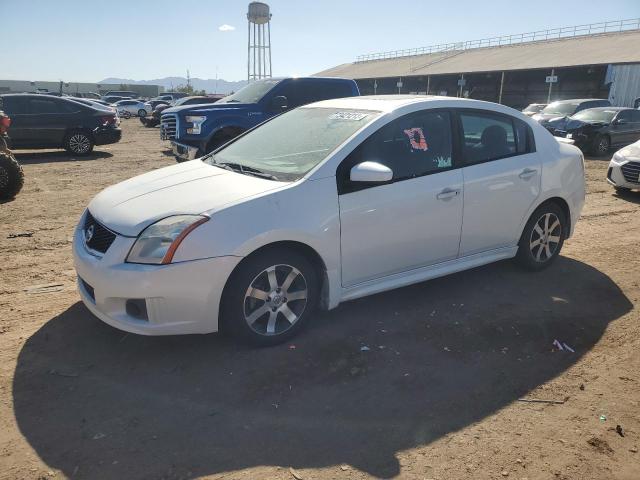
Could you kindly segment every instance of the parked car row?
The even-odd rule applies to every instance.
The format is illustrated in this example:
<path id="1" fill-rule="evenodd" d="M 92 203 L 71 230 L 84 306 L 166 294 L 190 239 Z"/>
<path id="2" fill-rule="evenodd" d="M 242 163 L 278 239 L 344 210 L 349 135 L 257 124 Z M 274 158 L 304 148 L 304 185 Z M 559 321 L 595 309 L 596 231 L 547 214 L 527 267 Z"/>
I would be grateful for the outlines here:
<path id="1" fill-rule="evenodd" d="M 85 155 L 90 153 L 95 145 L 104 145 L 118 142 L 121 138 L 122 133 L 118 125 L 117 115 L 112 108 L 90 100 L 37 94 L 5 94 L 1 96 L 4 111 L 10 116 L 12 122 L 9 131 L 11 149 L 62 148 L 76 155 Z"/>
<path id="2" fill-rule="evenodd" d="M 634 108 L 612 107 L 609 101 L 604 99 L 572 99 L 558 101 L 548 104 L 531 104 L 522 112 L 538 122 L 555 136 L 569 139 L 584 152 L 596 155 L 604 155 L 613 147 L 619 147 L 628 145 L 640 139 L 640 111 Z"/>

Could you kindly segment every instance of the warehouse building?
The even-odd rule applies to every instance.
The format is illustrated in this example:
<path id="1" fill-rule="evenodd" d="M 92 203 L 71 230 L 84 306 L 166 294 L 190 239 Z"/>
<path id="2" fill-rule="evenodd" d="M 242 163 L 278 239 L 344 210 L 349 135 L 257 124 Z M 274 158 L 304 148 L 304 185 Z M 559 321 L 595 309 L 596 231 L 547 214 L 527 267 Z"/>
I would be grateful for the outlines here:
<path id="1" fill-rule="evenodd" d="M 343 77 L 355 79 L 363 95 L 378 94 L 413 93 L 465 97 L 501 103 L 520 109 L 531 103 L 547 103 L 554 100 L 574 98 L 608 98 L 615 106 L 633 106 L 634 100 L 640 96 L 640 19 L 634 19 L 563 28 L 413 49 L 362 55 L 355 62 L 341 65 L 318 73 L 317 76 Z"/>
<path id="2" fill-rule="evenodd" d="M 129 85 L 113 84 L 104 84 L 72 82 L 36 81 L 12 80 L 0 80 L 0 94 L 7 93 L 45 93 L 49 92 L 56 93 L 63 93 L 71 95 L 95 93 L 101 95 L 109 91 L 126 90 L 138 93 L 142 97 L 153 97 L 157 96 L 164 91 L 164 87 L 156 85 L 143 85 L 133 84 Z"/>

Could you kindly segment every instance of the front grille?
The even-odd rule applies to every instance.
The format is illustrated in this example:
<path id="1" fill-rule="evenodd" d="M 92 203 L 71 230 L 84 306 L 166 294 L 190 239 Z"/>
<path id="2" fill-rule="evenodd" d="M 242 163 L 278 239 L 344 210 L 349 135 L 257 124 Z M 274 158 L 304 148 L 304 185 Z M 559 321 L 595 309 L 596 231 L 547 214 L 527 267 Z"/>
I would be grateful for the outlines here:
<path id="1" fill-rule="evenodd" d="M 89 211 L 87 211 L 83 229 L 83 233 L 87 247 L 101 253 L 105 253 L 116 238 L 116 234 L 112 232 L 95 220 Z"/>
<path id="2" fill-rule="evenodd" d="M 163 114 L 161 117 L 160 134 L 162 140 L 173 140 L 176 138 L 177 126 L 177 115 L 173 114 Z"/>
<path id="3" fill-rule="evenodd" d="M 631 183 L 640 184 L 640 162 L 629 162 L 621 166 L 621 170 L 624 177 L 626 181 Z"/>

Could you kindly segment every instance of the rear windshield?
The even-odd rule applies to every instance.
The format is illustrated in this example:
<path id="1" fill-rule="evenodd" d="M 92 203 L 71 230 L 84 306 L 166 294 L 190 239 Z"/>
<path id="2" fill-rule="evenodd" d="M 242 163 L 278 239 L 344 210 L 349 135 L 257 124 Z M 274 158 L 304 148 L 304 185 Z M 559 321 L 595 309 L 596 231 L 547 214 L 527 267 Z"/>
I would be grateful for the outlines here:
<path id="1" fill-rule="evenodd" d="M 260 171 L 271 175 L 282 181 L 293 181 L 303 176 L 322 161 L 349 137 L 380 115 L 379 111 L 327 108 L 299 108 L 281 115 L 250 132 L 213 155 L 204 157 L 204 161 L 212 165 L 226 163 Z"/>

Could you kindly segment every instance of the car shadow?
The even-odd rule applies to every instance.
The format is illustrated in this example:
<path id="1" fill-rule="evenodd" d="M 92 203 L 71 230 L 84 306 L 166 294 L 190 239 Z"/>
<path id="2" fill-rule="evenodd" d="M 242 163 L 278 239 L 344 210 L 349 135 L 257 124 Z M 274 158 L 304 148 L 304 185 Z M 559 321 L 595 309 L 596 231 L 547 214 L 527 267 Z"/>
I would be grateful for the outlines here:
<path id="1" fill-rule="evenodd" d="M 113 157 L 113 153 L 102 151 L 93 151 L 90 155 L 77 156 L 63 150 L 59 150 L 53 151 L 49 150 L 43 151 L 32 151 L 24 152 L 17 150 L 19 151 L 11 151 L 18 161 L 18 162 L 24 165 L 33 164 L 38 164 L 54 162 L 84 161 L 99 160 Z"/>
<path id="2" fill-rule="evenodd" d="M 636 190 L 618 190 L 614 192 L 614 196 L 622 200 L 636 204 L 640 204 L 640 191 Z"/>
<path id="3" fill-rule="evenodd" d="M 478 421 L 522 397 L 572 366 L 599 341 L 608 324 L 631 310 L 633 305 L 609 277 L 585 263 L 561 257 L 552 268 L 530 275 L 505 262 L 350 302 L 330 312 L 320 313 L 305 332 L 288 344 L 266 349 L 252 349 L 237 345 L 221 335 L 160 337 L 146 337 L 123 333 L 100 322 L 79 302 L 51 320 L 29 338 L 19 354 L 13 385 L 14 413 L 21 432 L 44 462 L 74 478 L 191 478 L 262 465 L 302 468 L 328 467 L 345 463 L 380 478 L 399 474 L 398 451 L 426 444 Z M 555 338 L 570 345 L 575 352 L 552 350 Z"/>

